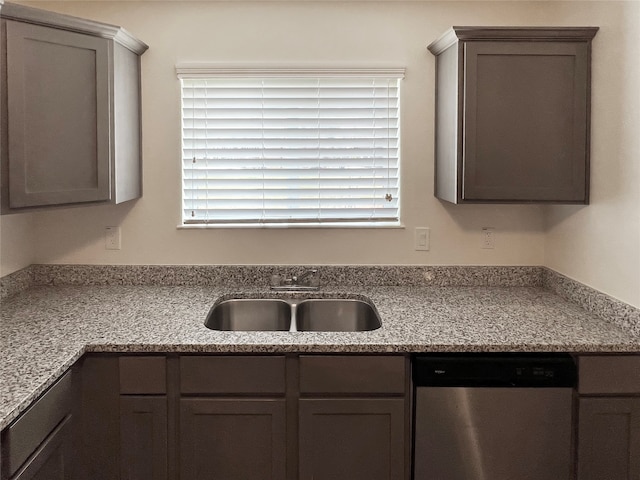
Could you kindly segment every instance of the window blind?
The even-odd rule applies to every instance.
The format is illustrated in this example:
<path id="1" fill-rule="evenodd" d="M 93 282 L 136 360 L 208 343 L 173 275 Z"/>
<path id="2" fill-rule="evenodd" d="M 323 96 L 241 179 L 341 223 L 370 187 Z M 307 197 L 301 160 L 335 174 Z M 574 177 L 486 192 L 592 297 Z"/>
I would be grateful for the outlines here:
<path id="1" fill-rule="evenodd" d="M 399 221 L 399 91 L 400 71 L 336 72 L 286 72 L 286 76 L 279 76 L 278 72 L 218 75 L 205 71 L 190 75 L 190 69 L 179 70 L 182 88 L 182 120 L 183 224 L 227 224 L 393 222 Z"/>

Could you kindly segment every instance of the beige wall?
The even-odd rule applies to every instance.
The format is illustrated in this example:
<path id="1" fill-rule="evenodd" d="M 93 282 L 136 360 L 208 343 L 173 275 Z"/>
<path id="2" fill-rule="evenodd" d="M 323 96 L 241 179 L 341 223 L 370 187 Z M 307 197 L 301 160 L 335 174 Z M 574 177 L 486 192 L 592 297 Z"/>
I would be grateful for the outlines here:
<path id="1" fill-rule="evenodd" d="M 358 2 L 177 2 L 36 2 L 34 6 L 124 26 L 151 46 L 143 58 L 143 116 L 144 198 L 125 205 L 69 209 L 35 214 L 34 261 L 53 263 L 251 264 L 255 263 L 372 264 L 545 264 L 631 303 L 640 304 L 640 285 L 632 283 L 634 254 L 637 263 L 640 235 L 630 226 L 634 200 L 633 183 L 639 183 L 637 165 L 637 138 L 622 133 L 622 117 L 628 132 L 640 131 L 631 103 L 638 72 L 627 79 L 612 78 L 607 71 L 638 55 L 631 36 L 638 33 L 638 26 L 625 23 L 630 6 L 612 2 Z M 402 108 L 402 218 L 405 229 L 234 229 L 178 230 L 180 195 L 180 147 L 179 84 L 174 71 L 175 63 L 192 61 L 255 64 L 389 65 L 406 67 Z M 602 27 L 594 44 L 594 141 L 594 204 L 586 208 L 523 206 L 451 206 L 433 198 L 434 60 L 425 46 L 453 25 L 598 25 Z M 599 243 L 594 236 L 585 246 L 569 239 L 569 232 L 582 238 L 603 221 L 608 225 L 607 235 L 616 243 L 601 251 L 589 274 L 585 271 L 586 255 Z M 103 230 L 106 225 L 121 225 L 123 248 L 119 251 L 105 251 Z M 431 227 L 431 251 L 413 251 L 413 229 L 418 226 Z M 496 249 L 480 249 L 480 232 L 483 225 L 496 228 Z M 624 258 L 630 261 L 620 267 L 621 278 L 604 272 Z M 2 250 L 21 250 L 20 241 L 8 246 Z M 628 182 L 628 192 L 621 188 L 620 181 Z M 617 241 L 622 237 L 627 237 L 625 245 Z"/>
<path id="2" fill-rule="evenodd" d="M 33 214 L 22 214 L 18 215 L 8 215 L 0 216 L 0 277 L 12 273 L 33 263 L 35 258 L 35 227 L 33 219 Z"/>
<path id="3" fill-rule="evenodd" d="M 594 42 L 593 63 L 591 173 L 591 205 L 587 207 L 555 206 L 546 209 L 545 265 L 640 308 L 640 64 L 637 60 L 640 43 L 640 2 L 610 5 L 609 2 L 575 9 L 570 6 L 553 6 L 557 14 L 577 22 L 593 22 L 601 28 Z M 591 13 L 601 9 L 602 14 L 595 19 Z"/>

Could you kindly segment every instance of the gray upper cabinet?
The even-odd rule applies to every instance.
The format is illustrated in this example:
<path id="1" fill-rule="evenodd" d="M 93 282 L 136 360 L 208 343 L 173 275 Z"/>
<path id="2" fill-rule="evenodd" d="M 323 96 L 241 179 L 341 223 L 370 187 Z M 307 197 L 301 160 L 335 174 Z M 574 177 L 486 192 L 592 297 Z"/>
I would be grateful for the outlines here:
<path id="1" fill-rule="evenodd" d="M 587 204 L 589 199 L 590 64 L 591 42 L 597 31 L 597 27 L 569 28 L 454 27 L 427 48 L 436 56 L 436 152 L 435 196 L 443 200 L 454 203 L 566 203 Z"/>
<path id="2" fill-rule="evenodd" d="M 141 197 L 140 90 L 140 56 L 148 47 L 120 28 L 12 4 L 4 4 L 1 11 L 3 44 L 2 59 L 2 109 L 2 212 L 24 208 L 92 202 L 122 202 Z"/>

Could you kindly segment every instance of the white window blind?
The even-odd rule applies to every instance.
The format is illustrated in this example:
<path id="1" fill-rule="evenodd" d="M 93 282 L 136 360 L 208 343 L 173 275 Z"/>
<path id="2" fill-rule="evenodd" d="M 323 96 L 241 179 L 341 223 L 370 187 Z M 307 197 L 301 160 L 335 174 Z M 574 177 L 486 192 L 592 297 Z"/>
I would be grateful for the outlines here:
<path id="1" fill-rule="evenodd" d="M 357 71 L 270 71 L 229 72 L 177 67 L 182 87 L 182 106 L 183 224 L 307 224 L 369 222 L 399 222 L 399 85 L 403 70 L 396 69 Z"/>

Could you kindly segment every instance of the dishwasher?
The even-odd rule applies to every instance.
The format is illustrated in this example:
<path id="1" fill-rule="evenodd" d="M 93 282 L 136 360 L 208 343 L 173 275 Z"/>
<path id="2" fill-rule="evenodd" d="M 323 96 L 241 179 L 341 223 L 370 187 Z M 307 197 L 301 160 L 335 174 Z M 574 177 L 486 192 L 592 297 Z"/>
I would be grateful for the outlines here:
<path id="1" fill-rule="evenodd" d="M 572 356 L 563 354 L 433 354 L 415 355 L 412 359 L 414 389 L 413 460 L 413 480 L 569 480 L 573 474 L 572 443 L 573 392 L 576 382 L 576 367 Z"/>

